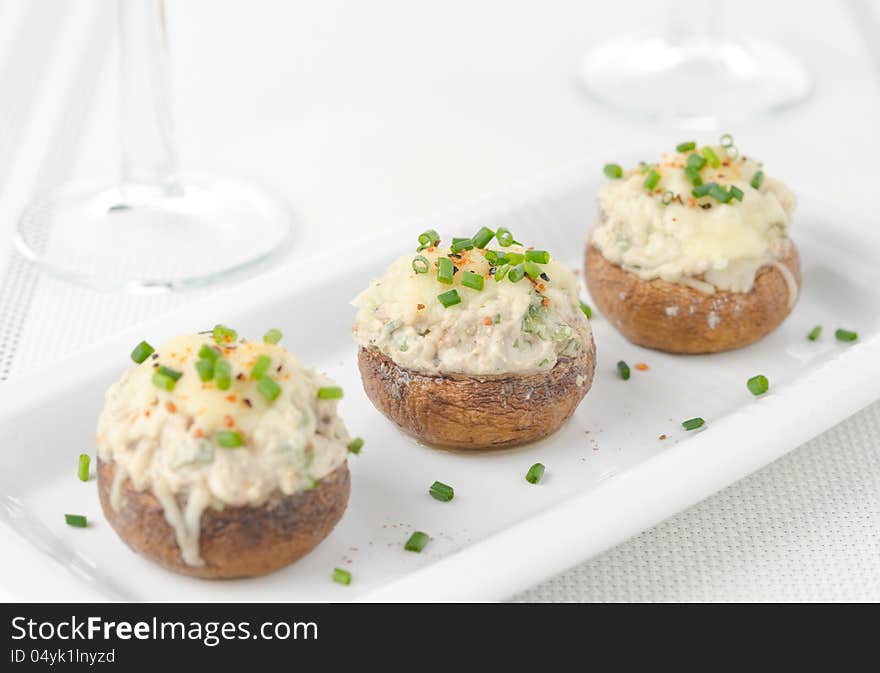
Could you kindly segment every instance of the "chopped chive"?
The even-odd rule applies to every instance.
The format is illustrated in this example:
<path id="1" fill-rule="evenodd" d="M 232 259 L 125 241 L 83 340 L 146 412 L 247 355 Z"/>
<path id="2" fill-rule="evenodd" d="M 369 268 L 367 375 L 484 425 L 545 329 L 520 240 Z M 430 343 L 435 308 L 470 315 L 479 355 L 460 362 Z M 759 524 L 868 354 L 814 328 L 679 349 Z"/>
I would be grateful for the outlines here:
<path id="1" fill-rule="evenodd" d="M 711 147 L 706 146 L 702 150 L 702 154 L 706 159 L 709 163 L 712 168 L 717 169 L 721 167 L 721 161 L 717 155 Z"/>
<path id="2" fill-rule="evenodd" d="M 631 372 L 629 367 L 625 361 L 618 361 L 616 367 L 621 379 L 626 380 L 630 379 Z"/>
<path id="3" fill-rule="evenodd" d="M 807 338 L 811 341 L 816 341 L 820 336 L 822 332 L 822 326 L 817 325 L 808 333 Z"/>
<path id="4" fill-rule="evenodd" d="M 438 268 L 438 274 L 437 278 L 439 282 L 446 284 L 452 284 L 454 275 L 454 266 L 451 260 L 446 257 L 441 257 L 437 260 Z"/>
<path id="5" fill-rule="evenodd" d="M 494 277 L 495 281 L 499 282 L 504 279 L 508 272 L 509 272 L 510 266 L 506 264 L 499 266 L 495 269 Z"/>
<path id="6" fill-rule="evenodd" d="M 131 358 L 135 363 L 140 364 L 144 362 L 155 350 L 150 344 L 145 341 L 141 341 L 133 350 L 130 355 Z"/>
<path id="7" fill-rule="evenodd" d="M 500 253 L 494 250 L 486 250 L 484 255 L 488 263 L 493 266 L 497 266 L 500 262 L 500 260 L 504 257 L 503 253 Z"/>
<path id="8" fill-rule="evenodd" d="M 334 582 L 344 585 L 350 585 L 352 580 L 352 576 L 350 572 L 346 570 L 336 567 L 338 568 L 334 568 L 332 578 Z"/>
<path id="9" fill-rule="evenodd" d="M 581 300 L 580 307 L 582 311 L 589 320 L 592 316 L 592 311 L 591 307 L 587 304 Z"/>
<path id="10" fill-rule="evenodd" d="M 176 384 L 176 379 L 175 379 L 157 371 L 152 375 L 152 382 L 155 386 L 168 392 L 173 391 Z"/>
<path id="11" fill-rule="evenodd" d="M 435 499 L 442 502 L 446 502 L 451 501 L 454 497 L 454 491 L 453 487 L 438 481 L 435 481 L 429 489 L 429 494 Z"/>
<path id="12" fill-rule="evenodd" d="M 523 262 L 523 268 L 525 272 L 530 278 L 535 279 L 540 278 L 542 271 L 540 267 L 536 263 L 527 260 Z"/>
<path id="13" fill-rule="evenodd" d="M 690 431 L 702 427 L 705 423 L 704 419 L 699 417 L 695 417 L 682 422 L 682 426 L 685 430 Z"/>
<path id="14" fill-rule="evenodd" d="M 429 537 L 426 533 L 419 531 L 415 531 L 406 542 L 404 546 L 405 550 L 419 553 L 422 551 L 429 541 Z"/>
<path id="15" fill-rule="evenodd" d="M 676 151 L 682 153 L 695 149 L 697 143 L 693 141 L 688 141 L 680 143 L 676 147 Z"/>
<path id="16" fill-rule="evenodd" d="M 728 148 L 733 146 L 734 139 L 731 134 L 725 132 L 720 138 L 719 144 L 723 147 Z"/>
<path id="17" fill-rule="evenodd" d="M 496 238 L 498 242 L 501 247 L 509 247 L 514 241 L 512 234 L 507 228 L 501 227 L 496 230 Z"/>
<path id="18" fill-rule="evenodd" d="M 231 365 L 228 360 L 221 358 L 214 363 L 214 380 L 219 390 L 226 390 L 230 388 L 232 379 Z"/>
<path id="19" fill-rule="evenodd" d="M 243 439 L 240 433 L 236 431 L 218 431 L 215 436 L 215 440 L 218 446 L 225 448 L 240 448 L 243 444 Z"/>
<path id="20" fill-rule="evenodd" d="M 427 273 L 430 267 L 429 262 L 423 255 L 418 255 L 412 259 L 412 268 L 415 273 L 419 274 L 423 274 Z"/>
<path id="21" fill-rule="evenodd" d="M 835 336 L 839 341 L 848 342 L 853 342 L 858 339 L 858 335 L 856 332 L 840 328 L 835 331 Z"/>
<path id="22" fill-rule="evenodd" d="M 282 332 L 276 328 L 272 328 L 265 333 L 263 337 L 264 343 L 271 344 L 276 344 L 280 341 L 283 336 Z"/>
<path id="23" fill-rule="evenodd" d="M 753 176 L 749 184 L 755 189 L 760 189 L 763 182 L 764 176 L 763 171 L 759 170 Z"/>
<path id="24" fill-rule="evenodd" d="M 527 250 L 525 253 L 525 260 L 540 264 L 548 264 L 550 260 L 549 252 L 541 250 Z"/>
<path id="25" fill-rule="evenodd" d="M 692 191 L 692 195 L 697 198 L 700 198 L 708 195 L 710 192 L 713 186 L 718 186 L 713 182 L 709 182 L 711 183 L 706 183 L 695 186 Z"/>
<path id="26" fill-rule="evenodd" d="M 364 440 L 360 437 L 356 437 L 348 443 L 347 448 L 349 452 L 355 454 L 359 454 L 364 444 Z"/>
<path id="27" fill-rule="evenodd" d="M 212 380 L 214 376 L 214 368 L 215 364 L 214 361 L 207 359 L 200 359 L 194 364 L 201 381 L 206 382 Z"/>
<path id="28" fill-rule="evenodd" d="M 426 248 L 438 245 L 440 241 L 440 236 L 435 230 L 430 229 L 418 235 L 419 246 L 416 251 L 420 251 Z"/>
<path id="29" fill-rule="evenodd" d="M 507 275 L 510 281 L 515 283 L 520 281 L 525 275 L 525 270 L 524 265 L 525 264 L 521 263 L 511 268 Z"/>
<path id="30" fill-rule="evenodd" d="M 484 249 L 495 236 L 495 232 L 484 226 L 472 237 L 472 239 L 474 246 L 479 249 Z"/>
<path id="31" fill-rule="evenodd" d="M 688 157 L 686 165 L 688 167 L 692 167 L 698 171 L 702 169 L 705 165 L 707 161 L 705 158 L 695 153 L 691 153 Z"/>
<path id="32" fill-rule="evenodd" d="M 461 303 L 461 298 L 456 289 L 452 289 L 437 296 L 437 298 L 444 307 L 448 308 L 457 304 Z"/>
<path id="33" fill-rule="evenodd" d="M 646 178 L 644 182 L 644 187 L 650 191 L 654 189 L 660 181 L 661 177 L 660 173 L 653 169 L 651 169 Z"/>
<path id="34" fill-rule="evenodd" d="M 317 398 L 322 400 L 339 399 L 343 399 L 343 388 L 336 386 L 328 386 L 326 387 L 319 387 L 317 391 Z"/>
<path id="35" fill-rule="evenodd" d="M 766 376 L 762 375 L 756 375 L 747 380 L 747 388 L 753 395 L 758 396 L 766 393 L 769 389 L 769 382 Z"/>
<path id="36" fill-rule="evenodd" d="M 469 238 L 454 238 L 451 247 L 451 251 L 454 253 L 458 253 L 463 251 L 470 250 L 474 248 L 474 241 Z"/>
<path id="37" fill-rule="evenodd" d="M 238 336 L 236 331 L 221 324 L 217 324 L 213 331 L 213 338 L 217 344 L 222 345 L 235 342 Z"/>
<path id="38" fill-rule="evenodd" d="M 702 178 L 700 174 L 698 169 L 692 166 L 685 167 L 685 173 L 689 180 L 695 187 L 699 186 L 703 184 Z"/>
<path id="39" fill-rule="evenodd" d="M 525 256 L 521 253 L 515 252 L 508 252 L 506 256 L 505 262 L 511 266 L 516 265 L 521 263 L 525 260 Z"/>
<path id="40" fill-rule="evenodd" d="M 80 454 L 78 462 L 78 466 L 77 475 L 80 481 L 86 482 L 89 480 L 90 460 L 90 456 L 87 454 Z"/>
<path id="41" fill-rule="evenodd" d="M 259 380 L 257 387 L 258 392 L 271 402 L 277 399 L 281 391 L 279 384 L 270 377 L 265 376 Z"/>
<path id="42" fill-rule="evenodd" d="M 484 279 L 482 275 L 469 271 L 463 271 L 461 279 L 461 284 L 466 287 L 481 291 L 484 285 Z"/>
<path id="43" fill-rule="evenodd" d="M 525 477 L 526 481 L 532 484 L 537 484 L 541 479 L 545 471 L 545 466 L 540 463 L 536 463 L 530 467 Z"/>
<path id="44" fill-rule="evenodd" d="M 174 380 L 175 381 L 179 380 L 182 375 L 182 372 L 169 368 L 165 366 L 160 366 L 157 371 L 162 374 Z"/>
<path id="45" fill-rule="evenodd" d="M 65 514 L 65 520 L 68 526 L 83 528 L 87 527 L 87 517 L 83 515 L 73 514 Z"/>
<path id="46" fill-rule="evenodd" d="M 623 170 L 621 166 L 613 163 L 609 163 L 603 167 L 603 171 L 606 176 L 612 179 L 620 179 L 623 175 Z"/>
<path id="47" fill-rule="evenodd" d="M 198 358 L 209 360 L 213 363 L 220 357 L 221 353 L 216 347 L 213 347 L 206 344 L 202 346 L 198 353 Z"/>
<path id="48" fill-rule="evenodd" d="M 741 202 L 743 199 L 744 194 L 741 189 L 732 184 L 729 188 L 729 192 L 732 198 L 734 198 Z"/>
<path id="49" fill-rule="evenodd" d="M 266 355 L 260 355 L 256 360 L 251 370 L 250 375 L 253 380 L 261 380 L 269 369 L 272 361 L 270 357 Z"/>
<path id="50" fill-rule="evenodd" d="M 728 203 L 732 198 L 732 194 L 716 183 L 710 183 L 709 195 L 716 199 L 719 203 Z"/>

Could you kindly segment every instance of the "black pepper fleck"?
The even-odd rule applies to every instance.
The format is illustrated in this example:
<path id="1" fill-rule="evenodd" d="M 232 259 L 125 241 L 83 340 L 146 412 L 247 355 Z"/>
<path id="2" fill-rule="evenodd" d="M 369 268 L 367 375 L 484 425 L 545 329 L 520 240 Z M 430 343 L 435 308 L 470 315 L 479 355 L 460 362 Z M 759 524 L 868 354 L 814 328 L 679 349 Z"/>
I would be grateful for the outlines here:
<path id="1" fill-rule="evenodd" d="M 252 407 L 252 403 L 248 398 L 244 398 L 244 402 L 248 407 Z"/>
<path id="2" fill-rule="evenodd" d="M 543 271 L 540 275 L 540 278 L 544 280 L 546 282 L 550 282 L 550 279 L 548 275 L 544 272 Z"/>
<path id="3" fill-rule="evenodd" d="M 702 203 L 704 204 L 700 204 L 700 207 L 705 210 L 713 208 L 711 203 Z"/>

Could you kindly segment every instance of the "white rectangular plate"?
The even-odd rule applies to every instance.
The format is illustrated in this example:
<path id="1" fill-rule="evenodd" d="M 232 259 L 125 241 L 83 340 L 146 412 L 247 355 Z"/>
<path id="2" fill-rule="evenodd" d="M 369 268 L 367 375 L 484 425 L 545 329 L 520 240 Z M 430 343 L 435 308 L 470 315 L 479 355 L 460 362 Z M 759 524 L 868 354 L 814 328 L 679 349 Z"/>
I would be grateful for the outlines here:
<path id="1" fill-rule="evenodd" d="M 628 344 L 599 314 L 593 320 L 599 362 L 594 386 L 570 422 L 546 441 L 516 450 L 462 454 L 427 448 L 398 432 L 367 400 L 360 384 L 350 327 L 354 313 L 348 302 L 396 255 L 411 250 L 417 234 L 431 225 L 445 236 L 502 225 L 580 269 L 585 232 L 593 221 L 601 162 L 584 161 L 469 205 L 339 249 L 319 259 L 303 250 L 295 263 L 109 340 L 48 371 L 4 384 L 0 390 L 0 422 L 5 449 L 0 454 L 0 517 L 8 539 L 17 532 L 33 544 L 17 544 L 15 555 L 0 554 L 1 581 L 10 595 L 23 599 L 46 598 L 44 586 L 67 588 L 64 596 L 138 600 L 492 600 L 508 597 L 613 545 L 700 500 L 789 451 L 880 396 L 880 277 L 878 224 L 804 197 L 796 214 L 794 234 L 803 258 L 804 289 L 797 308 L 780 329 L 752 348 L 713 356 L 670 356 Z M 84 485 L 74 476 L 77 454 L 92 450 L 94 429 L 106 387 L 128 366 L 128 352 L 142 337 L 156 344 L 175 334 L 204 329 L 218 322 L 233 325 L 242 335 L 261 335 L 268 327 L 282 328 L 288 348 L 306 363 L 328 372 L 346 389 L 341 411 L 352 434 L 367 439 L 362 455 L 351 458 L 352 494 L 347 513 L 332 535 L 304 560 L 270 576 L 247 580 L 211 582 L 177 576 L 132 553 L 102 518 L 94 481 Z M 415 528 L 430 533 L 432 540 L 421 555 L 404 551 L 403 543 Z M 433 501 L 426 489 L 436 479 L 455 486 L 456 497 L 450 504 Z M 744 382 L 757 372 L 769 376 L 772 391 L 760 399 L 752 398 Z M 650 365 L 625 382 L 616 377 L 616 361 Z M 549 468 L 540 486 L 527 484 L 523 475 L 538 460 Z M 63 512 L 85 513 L 93 523 L 85 530 L 65 526 Z M 350 569 L 355 579 L 349 587 L 334 584 L 329 577 L 335 565 Z M 834 341 L 835 327 L 857 329 L 860 342 L 849 346 Z M 708 420 L 704 429 L 686 434 L 679 422 L 697 415 Z M 805 334 L 817 323 L 826 328 L 819 342 L 807 342 Z"/>

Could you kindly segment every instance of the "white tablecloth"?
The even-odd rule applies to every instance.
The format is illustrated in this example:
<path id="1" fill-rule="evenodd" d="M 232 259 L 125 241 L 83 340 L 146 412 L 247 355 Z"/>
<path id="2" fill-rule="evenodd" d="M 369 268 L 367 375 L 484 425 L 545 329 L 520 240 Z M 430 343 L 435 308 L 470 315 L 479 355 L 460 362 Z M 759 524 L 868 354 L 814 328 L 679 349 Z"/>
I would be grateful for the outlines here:
<path id="1" fill-rule="evenodd" d="M 665 3 L 586 3 L 568 0 L 535 3 L 402 1 L 296 3 L 191 1 L 168 4 L 181 153 L 186 164 L 255 176 L 283 190 L 304 217 L 293 255 L 327 246 L 330 239 L 401 222 L 585 155 L 636 145 L 669 146 L 693 133 L 628 120 L 594 106 L 581 95 L 573 79 L 577 60 L 604 33 L 662 20 Z M 518 597 L 523 600 L 880 600 L 880 404 L 876 404 L 769 467 L 628 542 Z M 9 238 L 18 212 L 31 194 L 74 176 L 104 173 L 114 160 L 114 12 L 101 0 L 0 0 L 0 379 L 13 378 L 60 359 L 107 334 L 199 298 L 199 294 L 134 298 L 90 293 L 41 277 L 10 253 Z M 755 2 L 722 3 L 725 25 L 778 39 L 799 53 L 816 74 L 816 93 L 808 103 L 788 113 L 732 128 L 741 147 L 760 152 L 773 173 L 855 210 L 875 211 L 880 100 L 871 58 L 845 4 L 814 1 L 800 4 Z"/>

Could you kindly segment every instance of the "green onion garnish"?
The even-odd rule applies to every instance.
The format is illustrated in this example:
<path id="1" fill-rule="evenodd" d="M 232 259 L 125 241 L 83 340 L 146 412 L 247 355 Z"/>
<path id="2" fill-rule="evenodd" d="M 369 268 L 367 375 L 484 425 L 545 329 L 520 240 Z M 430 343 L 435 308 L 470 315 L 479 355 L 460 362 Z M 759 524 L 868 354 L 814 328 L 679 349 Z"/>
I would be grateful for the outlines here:
<path id="1" fill-rule="evenodd" d="M 507 228 L 501 227 L 496 230 L 496 238 L 498 242 L 501 247 L 509 247 L 514 241 L 512 234 Z"/>
<path id="2" fill-rule="evenodd" d="M 604 166 L 603 171 L 606 176 L 612 179 L 620 179 L 623 175 L 623 170 L 621 166 L 613 163 L 609 163 Z"/>
<path id="3" fill-rule="evenodd" d="M 536 463 L 530 467 L 525 477 L 526 481 L 532 484 L 537 484 L 541 479 L 545 471 L 545 466 L 540 463 Z"/>
<path id="4" fill-rule="evenodd" d="M 525 272 L 530 278 L 535 279 L 539 278 L 541 276 L 542 272 L 541 268 L 535 263 L 531 261 L 525 260 L 522 265 Z"/>
<path id="5" fill-rule="evenodd" d="M 494 275 L 495 282 L 501 282 L 507 274 L 509 272 L 510 266 L 505 264 L 496 268 Z"/>
<path id="6" fill-rule="evenodd" d="M 364 444 L 364 440 L 360 437 L 356 437 L 348 443 L 347 448 L 349 452 L 355 454 L 359 454 Z"/>
<path id="7" fill-rule="evenodd" d="M 706 159 L 709 163 L 712 168 L 717 169 L 721 167 L 721 162 L 717 155 L 711 147 L 706 146 L 702 150 L 702 154 Z"/>
<path id="8" fill-rule="evenodd" d="M 438 481 L 435 481 L 429 489 L 429 494 L 435 499 L 442 502 L 447 502 L 452 500 L 454 496 L 454 491 L 453 487 Z"/>
<path id="9" fill-rule="evenodd" d="M 504 254 L 493 250 L 486 250 L 484 254 L 487 261 L 490 265 L 495 266 L 503 262 Z"/>
<path id="10" fill-rule="evenodd" d="M 688 141 L 680 143 L 675 147 L 676 151 L 682 153 L 695 149 L 696 145 L 695 141 Z"/>
<path id="11" fill-rule="evenodd" d="M 506 263 L 512 266 L 522 263 L 525 259 L 525 257 L 522 253 L 514 252 L 510 252 L 506 254 L 505 264 Z"/>
<path id="12" fill-rule="evenodd" d="M 264 377 L 259 380 L 257 387 L 258 392 L 262 395 L 269 401 L 274 401 L 280 395 L 281 389 L 277 382 L 270 377 Z"/>
<path id="13" fill-rule="evenodd" d="M 452 289 L 439 295 L 437 297 L 440 302 L 444 307 L 448 308 L 457 304 L 461 303 L 461 298 L 456 290 Z"/>
<path id="14" fill-rule="evenodd" d="M 173 390 L 176 384 L 176 379 L 158 371 L 152 375 L 152 383 L 159 388 L 169 392 Z"/>
<path id="15" fill-rule="evenodd" d="M 749 184 L 755 189 L 760 189 L 764 178 L 764 172 L 759 170 L 753 176 Z"/>
<path id="16" fill-rule="evenodd" d="M 197 372 L 201 381 L 206 382 L 212 380 L 214 376 L 214 361 L 207 359 L 199 359 L 195 364 Z"/>
<path id="17" fill-rule="evenodd" d="M 853 342 L 857 340 L 858 336 L 856 332 L 840 328 L 835 331 L 835 336 L 839 341 L 848 342 Z"/>
<path id="18" fill-rule="evenodd" d="M 527 250 L 525 253 L 525 260 L 540 264 L 548 264 L 550 260 L 550 256 L 549 252 L 541 250 Z"/>
<path id="19" fill-rule="evenodd" d="M 418 255 L 412 259 L 412 265 L 413 271 L 419 274 L 423 274 L 427 273 L 430 267 L 429 262 L 424 256 Z"/>
<path id="20" fill-rule="evenodd" d="M 160 366 L 157 371 L 162 374 L 169 377 L 175 381 L 179 380 L 182 375 L 182 372 L 169 368 L 165 366 Z"/>
<path id="21" fill-rule="evenodd" d="M 232 378 L 231 366 L 229 361 L 221 358 L 214 363 L 214 379 L 218 389 L 223 390 L 230 389 Z"/>
<path id="22" fill-rule="evenodd" d="M 86 516 L 82 515 L 72 514 L 64 514 L 67 525 L 74 527 L 85 528 L 87 525 L 87 520 Z"/>
<path id="23" fill-rule="evenodd" d="M 581 300 L 580 307 L 582 311 L 589 320 L 592 316 L 592 311 L 591 307 L 587 304 Z"/>
<path id="24" fill-rule="evenodd" d="M 334 568 L 332 577 L 334 582 L 344 585 L 350 585 L 351 583 L 352 577 L 350 572 L 346 570 L 336 567 L 338 568 Z"/>
<path id="25" fill-rule="evenodd" d="M 495 236 L 495 232 L 484 226 L 473 236 L 472 240 L 475 247 L 479 249 L 484 249 Z"/>
<path id="26" fill-rule="evenodd" d="M 625 361 L 618 361 L 616 366 L 620 377 L 624 380 L 629 380 L 630 378 L 631 372 L 629 367 Z"/>
<path id="27" fill-rule="evenodd" d="M 734 140 L 731 134 L 725 132 L 720 138 L 719 144 L 723 147 L 728 148 L 733 145 Z"/>
<path id="28" fill-rule="evenodd" d="M 482 275 L 469 271 L 463 271 L 461 279 L 461 284 L 466 287 L 481 291 L 484 285 L 484 279 Z"/>
<path id="29" fill-rule="evenodd" d="M 236 331 L 221 324 L 215 326 L 213 333 L 213 338 L 217 344 L 222 345 L 235 342 L 238 336 Z"/>
<path id="30" fill-rule="evenodd" d="M 682 426 L 685 430 L 690 431 L 702 427 L 705 423 L 704 419 L 699 417 L 695 417 L 682 422 Z"/>
<path id="31" fill-rule="evenodd" d="M 661 176 L 655 169 L 651 169 L 646 178 L 643 184 L 646 189 L 652 190 L 656 187 L 660 180 Z"/>
<path id="32" fill-rule="evenodd" d="M 662 197 L 662 201 L 663 205 L 669 205 L 673 200 L 675 196 L 672 191 L 667 190 Z"/>
<path id="33" fill-rule="evenodd" d="M 445 284 L 452 284 L 454 275 L 454 264 L 446 257 L 441 257 L 437 260 L 438 268 L 438 281 Z"/>
<path id="34" fill-rule="evenodd" d="M 427 544 L 429 540 L 429 536 L 425 533 L 420 531 L 415 531 L 410 537 L 404 545 L 406 551 L 421 552 Z"/>
<path id="35" fill-rule="evenodd" d="M 317 391 L 317 398 L 322 400 L 339 399 L 343 399 L 343 388 L 336 386 L 328 386 L 326 387 L 319 387 Z"/>
<path id="36" fill-rule="evenodd" d="M 243 444 L 243 439 L 240 433 L 236 431 L 218 431 L 215 436 L 215 438 L 217 445 L 223 448 L 240 448 Z"/>
<path id="37" fill-rule="evenodd" d="M 218 348 L 207 345 L 203 345 L 198 353 L 198 358 L 203 359 L 210 360 L 212 363 L 220 357 L 221 353 Z"/>
<path id="38" fill-rule="evenodd" d="M 744 193 L 739 188 L 732 184 L 729 188 L 729 192 L 732 198 L 734 198 L 741 202 L 743 199 Z"/>
<path id="39" fill-rule="evenodd" d="M 454 238 L 451 247 L 451 252 L 458 253 L 463 251 L 470 250 L 474 248 L 474 241 L 469 238 Z"/>
<path id="40" fill-rule="evenodd" d="M 525 275 L 526 271 L 523 263 L 520 263 L 510 269 L 507 275 L 510 281 L 515 283 L 520 281 Z"/>
<path id="41" fill-rule="evenodd" d="M 77 475 L 80 481 L 86 482 L 89 480 L 90 458 L 89 454 L 80 454 L 78 464 Z"/>
<path id="42" fill-rule="evenodd" d="M 709 195 L 716 199 L 719 203 L 728 203 L 732 198 L 732 194 L 716 183 L 709 183 Z"/>
<path id="43" fill-rule="evenodd" d="M 265 333 L 263 337 L 264 343 L 271 344 L 276 344 L 280 341 L 283 336 L 282 332 L 276 328 L 272 328 Z"/>
<path id="44" fill-rule="evenodd" d="M 689 166 L 685 168 L 685 173 L 686 175 L 694 186 L 699 186 L 703 184 L 702 178 L 700 174 L 698 169 L 693 166 Z"/>
<path id="45" fill-rule="evenodd" d="M 143 363 L 154 351 L 153 347 L 145 341 L 141 341 L 133 350 L 130 355 L 132 360 L 136 363 L 139 364 Z"/>
<path id="46" fill-rule="evenodd" d="M 811 341 L 816 341 L 821 334 L 822 330 L 822 326 L 817 325 L 808 333 L 807 338 Z"/>
<path id="47" fill-rule="evenodd" d="M 692 167 L 698 171 L 702 169 L 705 165 L 707 161 L 705 158 L 695 153 L 691 153 L 688 157 L 686 165 L 688 167 Z"/>
<path id="48" fill-rule="evenodd" d="M 259 380 L 263 378 L 271 365 L 271 358 L 266 355 L 260 355 L 256 360 L 252 368 L 250 375 L 252 379 Z"/>
<path id="49" fill-rule="evenodd" d="M 758 396 L 766 393 L 769 389 L 769 382 L 766 376 L 762 375 L 757 375 L 747 380 L 747 388 L 753 395 Z"/>
<path id="50" fill-rule="evenodd" d="M 419 246 L 416 251 L 420 251 L 426 248 L 438 245 L 440 241 L 440 236 L 435 230 L 429 229 L 418 236 Z"/>

